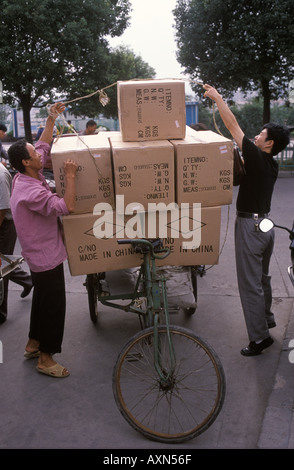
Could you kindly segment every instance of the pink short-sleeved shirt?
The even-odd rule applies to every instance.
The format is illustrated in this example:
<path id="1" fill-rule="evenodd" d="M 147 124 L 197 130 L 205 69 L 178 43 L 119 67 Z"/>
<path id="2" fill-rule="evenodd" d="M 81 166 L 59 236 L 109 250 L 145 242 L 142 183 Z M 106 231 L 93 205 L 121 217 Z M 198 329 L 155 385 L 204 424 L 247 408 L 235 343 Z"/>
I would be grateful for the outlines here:
<path id="1" fill-rule="evenodd" d="M 43 175 L 40 173 L 40 181 L 32 177 L 19 173 L 14 177 L 11 199 L 11 209 L 19 240 L 22 250 L 22 254 L 30 269 L 34 272 L 46 271 L 54 268 L 64 261 L 67 257 L 66 249 L 63 242 L 61 226 L 59 216 L 68 215 L 68 210 L 64 200 L 57 195 L 52 193 Z M 47 143 L 38 141 L 35 147 L 42 156 L 43 163 L 45 162 L 50 152 L 50 147 Z"/>

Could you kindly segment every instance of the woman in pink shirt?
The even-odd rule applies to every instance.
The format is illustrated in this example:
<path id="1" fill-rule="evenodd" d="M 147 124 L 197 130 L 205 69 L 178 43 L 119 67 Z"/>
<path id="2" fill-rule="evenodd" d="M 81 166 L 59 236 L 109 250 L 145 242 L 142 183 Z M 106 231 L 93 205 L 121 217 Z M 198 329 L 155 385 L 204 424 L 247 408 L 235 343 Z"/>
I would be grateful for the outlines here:
<path id="1" fill-rule="evenodd" d="M 49 157 L 55 120 L 59 113 L 63 112 L 65 107 L 61 102 L 52 106 L 43 132 L 35 147 L 24 140 L 18 141 L 10 147 L 8 153 L 11 164 L 18 172 L 14 179 L 11 198 L 11 208 L 19 241 L 22 249 L 22 255 L 30 268 L 34 286 L 31 311 L 29 339 L 25 349 L 25 357 L 38 357 L 37 371 L 55 377 L 65 377 L 69 375 L 68 370 L 53 359 L 52 354 L 60 353 L 63 337 L 66 305 L 64 273 L 63 264 L 67 256 L 62 236 L 61 223 L 59 217 L 73 212 L 75 203 L 75 181 L 77 165 L 71 158 L 65 162 L 64 167 L 66 182 L 66 189 L 63 199 L 52 193 L 42 173 L 43 165 Z"/>

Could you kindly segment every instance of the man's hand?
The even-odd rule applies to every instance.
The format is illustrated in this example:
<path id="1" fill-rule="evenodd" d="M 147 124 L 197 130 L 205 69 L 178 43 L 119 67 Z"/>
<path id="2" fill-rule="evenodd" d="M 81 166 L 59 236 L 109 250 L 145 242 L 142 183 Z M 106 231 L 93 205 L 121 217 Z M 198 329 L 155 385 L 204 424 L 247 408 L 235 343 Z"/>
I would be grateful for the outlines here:
<path id="1" fill-rule="evenodd" d="M 68 159 L 64 162 L 64 169 L 66 176 L 75 176 L 77 171 L 78 167 L 77 163 L 74 160 Z"/>
<path id="2" fill-rule="evenodd" d="M 53 117 L 55 120 L 65 109 L 65 105 L 61 102 L 59 102 L 52 105 L 49 110 L 49 115 Z"/>
<path id="3" fill-rule="evenodd" d="M 237 121 L 235 116 L 224 101 L 222 97 L 215 88 L 207 84 L 203 85 L 203 87 L 206 90 L 203 97 L 208 97 L 216 102 L 220 115 L 226 127 L 229 131 L 236 142 L 240 149 L 242 149 L 242 145 L 244 134 Z"/>
<path id="4" fill-rule="evenodd" d="M 206 90 L 204 94 L 204 97 L 208 97 L 216 102 L 217 98 L 221 98 L 221 96 L 215 88 L 207 84 L 204 84 L 203 87 Z"/>

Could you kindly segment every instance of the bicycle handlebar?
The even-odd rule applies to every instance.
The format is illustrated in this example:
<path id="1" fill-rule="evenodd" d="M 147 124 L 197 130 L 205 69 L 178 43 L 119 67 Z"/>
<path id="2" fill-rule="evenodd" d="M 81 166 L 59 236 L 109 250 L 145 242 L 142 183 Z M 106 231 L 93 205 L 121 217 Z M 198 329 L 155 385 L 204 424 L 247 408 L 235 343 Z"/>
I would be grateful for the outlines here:
<path id="1" fill-rule="evenodd" d="M 165 254 L 161 255 L 163 256 L 157 255 L 155 253 L 153 248 L 160 247 L 161 243 L 161 239 L 154 239 L 151 241 L 147 239 L 119 239 L 121 240 L 117 240 L 119 245 L 120 244 L 145 245 L 146 249 L 150 252 L 152 257 L 156 259 L 163 259 L 167 257 L 170 253 L 170 249 L 168 248 L 160 248 L 160 252 Z"/>

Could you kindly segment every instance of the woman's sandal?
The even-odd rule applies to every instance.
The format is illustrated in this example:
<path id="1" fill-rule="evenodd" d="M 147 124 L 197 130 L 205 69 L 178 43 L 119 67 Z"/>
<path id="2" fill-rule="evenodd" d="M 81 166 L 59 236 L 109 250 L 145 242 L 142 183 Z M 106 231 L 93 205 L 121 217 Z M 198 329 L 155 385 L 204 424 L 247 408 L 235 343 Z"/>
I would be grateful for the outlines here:
<path id="1" fill-rule="evenodd" d="M 69 376 L 70 374 L 64 366 L 63 366 L 58 363 L 55 364 L 55 365 L 48 367 L 41 368 L 38 366 L 36 367 L 37 371 L 46 375 L 53 376 L 51 377 L 63 378 Z M 63 372 L 66 371 L 65 373 Z"/>

